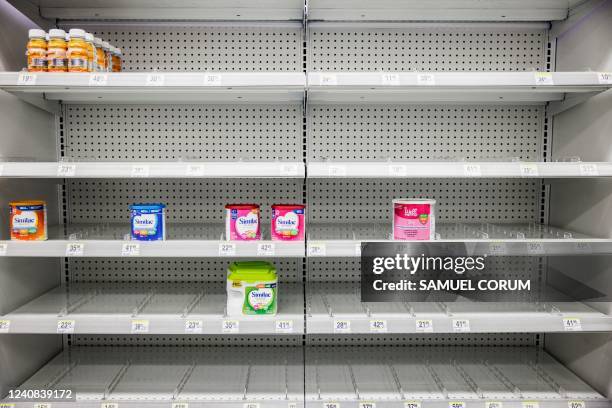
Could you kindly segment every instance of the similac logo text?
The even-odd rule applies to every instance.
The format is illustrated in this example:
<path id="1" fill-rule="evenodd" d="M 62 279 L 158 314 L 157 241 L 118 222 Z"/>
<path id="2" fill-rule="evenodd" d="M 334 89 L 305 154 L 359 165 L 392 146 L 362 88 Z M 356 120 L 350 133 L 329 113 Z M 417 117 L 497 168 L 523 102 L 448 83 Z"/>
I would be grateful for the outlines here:
<path id="1" fill-rule="evenodd" d="M 36 213 L 29 211 L 25 211 L 20 214 L 14 215 L 13 218 L 13 229 L 20 229 L 36 227 L 38 218 Z"/>

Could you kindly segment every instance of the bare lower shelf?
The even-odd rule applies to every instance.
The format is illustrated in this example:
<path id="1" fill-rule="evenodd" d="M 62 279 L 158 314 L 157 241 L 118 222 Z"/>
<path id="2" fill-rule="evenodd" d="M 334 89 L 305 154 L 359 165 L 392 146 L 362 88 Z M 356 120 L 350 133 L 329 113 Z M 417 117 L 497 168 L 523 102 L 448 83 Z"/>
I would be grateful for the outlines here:
<path id="1" fill-rule="evenodd" d="M 274 316 L 228 316 L 226 312 L 226 301 L 225 284 L 220 282 L 207 282 L 184 284 L 103 284 L 99 283 L 85 284 L 71 284 L 69 288 L 59 287 L 48 292 L 1 318 L 9 328 L 4 330 L 11 333 L 68 333 L 101 334 L 269 334 L 291 335 L 304 333 L 303 295 L 302 284 L 280 283 L 278 314 Z"/>
<path id="2" fill-rule="evenodd" d="M 612 331 L 612 317 L 597 311 L 579 302 L 569 302 L 540 303 L 535 301 L 513 302 L 470 302 L 465 299 L 452 302 L 435 301 L 419 302 L 360 303 L 360 284 L 351 282 L 308 283 L 306 297 L 307 301 L 306 316 L 308 334 L 431 333 L 508 333 L 531 332 L 598 331 Z"/>

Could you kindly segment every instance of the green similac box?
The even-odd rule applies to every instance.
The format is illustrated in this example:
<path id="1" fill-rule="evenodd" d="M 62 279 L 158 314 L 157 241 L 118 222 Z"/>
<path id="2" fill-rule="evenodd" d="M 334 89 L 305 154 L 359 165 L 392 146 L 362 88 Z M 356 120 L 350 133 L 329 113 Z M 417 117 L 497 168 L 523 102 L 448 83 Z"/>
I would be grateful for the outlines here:
<path id="1" fill-rule="evenodd" d="M 277 276 L 275 268 L 271 263 L 263 261 L 232 262 L 228 268 L 227 289 L 227 313 L 229 316 L 252 315 L 275 315 L 277 312 L 277 303 L 278 287 Z"/>

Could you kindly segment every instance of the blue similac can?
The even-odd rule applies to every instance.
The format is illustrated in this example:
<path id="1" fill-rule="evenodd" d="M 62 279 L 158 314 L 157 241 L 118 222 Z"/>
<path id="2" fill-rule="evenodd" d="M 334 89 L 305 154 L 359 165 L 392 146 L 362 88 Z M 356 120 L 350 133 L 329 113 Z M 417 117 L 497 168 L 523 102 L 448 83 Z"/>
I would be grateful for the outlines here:
<path id="1" fill-rule="evenodd" d="M 165 240 L 165 205 L 158 203 L 152 203 L 150 204 L 134 204 L 130 206 L 131 220 L 131 238 L 135 240 L 148 241 L 161 240 Z"/>

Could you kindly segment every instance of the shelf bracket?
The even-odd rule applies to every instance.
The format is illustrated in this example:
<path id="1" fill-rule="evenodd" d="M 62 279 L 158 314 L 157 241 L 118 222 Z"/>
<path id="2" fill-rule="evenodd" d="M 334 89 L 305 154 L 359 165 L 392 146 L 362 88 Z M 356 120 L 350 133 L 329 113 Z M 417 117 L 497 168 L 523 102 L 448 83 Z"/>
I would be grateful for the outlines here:
<path id="1" fill-rule="evenodd" d="M 522 391 L 500 370 L 496 367 L 491 365 L 486 359 L 481 363 L 503 384 L 519 399 L 523 399 Z"/>
<path id="2" fill-rule="evenodd" d="M 132 317 L 136 317 L 145 308 L 147 304 L 149 304 L 152 299 L 155 295 L 155 291 L 153 288 L 140 302 L 133 310 L 132 313 Z"/>
<path id="3" fill-rule="evenodd" d="M 548 109 L 550 116 L 554 116 L 563 112 L 567 110 L 584 102 L 600 92 L 596 91 L 594 92 L 588 92 L 575 94 L 568 96 L 566 96 L 563 100 L 550 102 Z"/>
<path id="4" fill-rule="evenodd" d="M 182 391 L 185 385 L 191 376 L 197 364 L 194 360 L 191 365 L 185 370 L 185 372 L 173 392 L 172 400 L 176 400 Z"/>
<path id="5" fill-rule="evenodd" d="M 451 363 L 456 370 L 457 370 L 464 380 L 475 394 L 480 398 L 484 398 L 484 394 L 483 392 L 471 376 L 466 372 L 464 368 L 459 365 L 456 359 L 452 359 Z"/>
<path id="6" fill-rule="evenodd" d="M 351 379 L 351 380 L 357 400 L 361 400 L 359 390 L 351 363 L 352 362 L 348 361 L 347 365 Z"/>
<path id="7" fill-rule="evenodd" d="M 243 396 L 243 400 L 246 400 L 247 398 L 248 388 L 250 380 L 251 371 L 252 365 L 250 361 L 248 363 L 248 367 L 246 371 L 245 379 L 244 383 L 245 383 L 244 387 Z"/>
<path id="8" fill-rule="evenodd" d="M 183 310 L 182 316 L 180 317 L 185 318 L 191 313 L 191 312 L 195 307 L 197 305 L 201 302 L 204 297 L 204 290 L 202 290 L 193 297 L 191 301 L 187 304 Z"/>
<path id="9" fill-rule="evenodd" d="M 105 388 L 103 396 L 103 400 L 106 400 L 114 390 L 123 377 L 132 363 L 129 359 L 119 370 L 115 375 L 110 382 Z"/>
<path id="10" fill-rule="evenodd" d="M 73 362 L 63 367 L 53 379 L 46 384 L 44 385 L 45 389 L 53 389 L 54 386 L 64 378 L 76 367 L 77 363 L 78 362 Z"/>
<path id="11" fill-rule="evenodd" d="M 439 376 L 435 371 L 428 360 L 427 359 L 424 363 L 426 369 L 434 381 L 439 390 L 443 395 L 443 399 L 448 399 L 448 392 L 446 388 L 441 380 Z"/>
<path id="12" fill-rule="evenodd" d="M 387 361 L 387 366 L 389 369 L 391 373 L 395 383 L 397 390 L 400 395 L 400 400 L 406 400 L 402 385 L 397 372 L 391 361 Z"/>
<path id="13" fill-rule="evenodd" d="M 61 309 L 58 313 L 58 317 L 62 317 L 72 313 L 78 309 L 78 308 L 94 299 L 98 295 L 98 290 L 93 290 L 88 293 L 80 298 L 74 303 L 69 303 L 68 298 L 69 294 L 67 294 L 66 306 Z"/>

